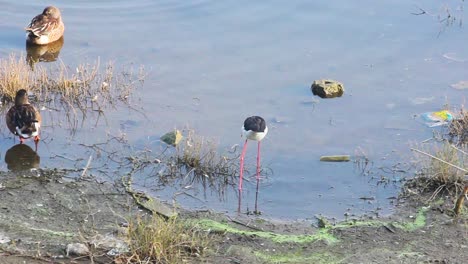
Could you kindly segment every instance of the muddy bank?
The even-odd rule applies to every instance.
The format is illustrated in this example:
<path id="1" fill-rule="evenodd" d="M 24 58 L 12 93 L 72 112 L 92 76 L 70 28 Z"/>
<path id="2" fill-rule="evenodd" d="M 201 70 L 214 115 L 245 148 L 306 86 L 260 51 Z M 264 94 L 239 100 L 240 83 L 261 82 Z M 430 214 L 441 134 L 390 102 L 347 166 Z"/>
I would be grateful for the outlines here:
<path id="1" fill-rule="evenodd" d="M 468 214 L 466 209 L 455 219 L 451 212 L 455 198 L 445 197 L 427 203 L 424 195 L 414 190 L 400 197 L 395 214 L 386 218 L 365 218 L 336 223 L 331 223 L 325 220 L 320 222 L 320 227 L 315 223 L 305 222 L 281 222 L 243 215 L 235 218 L 212 212 L 197 212 L 179 211 L 179 218 L 195 223 L 202 229 L 209 231 L 214 242 L 212 247 L 203 258 L 190 259 L 189 263 L 203 262 L 208 263 L 464 263 L 468 257 Z M 34 170 L 21 173 L 0 173 L 0 263 L 92 263 L 112 263 L 113 254 L 117 253 L 122 238 L 121 234 L 128 219 L 149 212 L 138 206 L 131 195 L 119 184 L 101 183 L 93 179 L 76 181 L 75 172 L 55 170 Z M 66 247 L 73 242 L 89 245 L 90 253 L 83 257 L 67 256 Z"/>
<path id="2" fill-rule="evenodd" d="M 26 256 L 37 258 L 38 263 L 42 260 L 62 262 L 66 260 L 66 249 L 68 244 L 77 242 L 98 244 L 108 242 L 111 237 L 117 237 L 121 225 L 126 222 L 130 215 L 134 215 L 140 211 L 124 190 L 120 189 L 109 183 L 100 183 L 94 180 L 85 180 L 77 181 L 73 179 L 76 175 L 71 171 L 49 170 L 34 170 L 25 172 L 0 172 L 0 248 L 4 258 L 11 254 L 17 257 L 6 258 L 15 263 Z M 6 259 L 5 261 L 0 259 L 0 263 L 9 263 Z M 29 259 L 26 263 L 33 263 L 33 259 Z M 90 260 L 84 260 L 84 264 Z"/>

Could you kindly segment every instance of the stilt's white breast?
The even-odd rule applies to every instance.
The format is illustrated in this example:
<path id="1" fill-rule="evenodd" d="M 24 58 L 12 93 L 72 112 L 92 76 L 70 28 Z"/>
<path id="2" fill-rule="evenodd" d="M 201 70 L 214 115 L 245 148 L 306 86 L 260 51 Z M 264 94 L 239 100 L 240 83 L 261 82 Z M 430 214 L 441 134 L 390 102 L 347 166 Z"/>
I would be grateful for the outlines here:
<path id="1" fill-rule="evenodd" d="M 242 128 L 242 133 L 247 139 L 255 141 L 260 141 L 265 137 L 268 132 L 268 127 L 265 127 L 265 128 L 264 132 L 257 132 L 250 130 L 246 131 L 243 125 Z"/>

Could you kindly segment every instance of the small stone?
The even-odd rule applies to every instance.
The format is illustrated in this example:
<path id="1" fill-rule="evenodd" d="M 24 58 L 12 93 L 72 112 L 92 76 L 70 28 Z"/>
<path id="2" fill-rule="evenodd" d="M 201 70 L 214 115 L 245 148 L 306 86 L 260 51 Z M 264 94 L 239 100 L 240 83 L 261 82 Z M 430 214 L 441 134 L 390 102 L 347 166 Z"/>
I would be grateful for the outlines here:
<path id="1" fill-rule="evenodd" d="M 11 240 L 9 237 L 2 233 L 0 233 L 0 244 L 6 244 L 10 242 Z"/>
<path id="2" fill-rule="evenodd" d="M 321 228 L 326 228 L 332 225 L 330 223 L 326 218 L 322 217 L 319 217 L 318 220 L 318 227 Z"/>
<path id="3" fill-rule="evenodd" d="M 259 260 L 251 248 L 238 245 L 231 245 L 227 250 L 227 255 L 231 257 L 233 257 L 239 261 L 238 263 L 260 263 Z M 265 251 L 269 252 L 269 249 L 265 249 Z"/>
<path id="4" fill-rule="evenodd" d="M 73 255 L 80 256 L 89 255 L 90 252 L 88 247 L 84 244 L 80 243 L 71 243 L 73 244 L 68 244 L 66 250 L 66 255 L 68 256 Z"/>
<path id="5" fill-rule="evenodd" d="M 126 242 L 112 235 L 107 234 L 109 235 L 100 235 L 96 236 L 93 240 L 90 241 L 96 248 L 108 250 L 107 254 L 111 256 L 114 256 L 122 254 L 128 252 L 129 250 L 128 246 Z"/>
<path id="6" fill-rule="evenodd" d="M 315 80 L 312 85 L 311 88 L 313 94 L 318 96 L 322 98 L 329 98 L 340 97 L 343 95 L 344 91 L 344 87 L 342 83 L 332 80 L 327 79 L 323 79 L 321 80 Z"/>
<path id="7" fill-rule="evenodd" d="M 179 130 L 175 130 L 171 132 L 169 132 L 159 138 L 162 140 L 162 141 L 169 145 L 175 146 L 178 144 L 179 144 L 183 137 L 181 132 Z"/>

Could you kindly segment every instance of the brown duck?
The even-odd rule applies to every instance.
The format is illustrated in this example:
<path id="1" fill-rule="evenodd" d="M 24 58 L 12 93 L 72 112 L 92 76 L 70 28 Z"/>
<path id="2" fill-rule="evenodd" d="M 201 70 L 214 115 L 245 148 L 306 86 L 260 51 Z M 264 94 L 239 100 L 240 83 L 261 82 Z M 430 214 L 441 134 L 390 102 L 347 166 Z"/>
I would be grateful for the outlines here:
<path id="1" fill-rule="evenodd" d="M 42 14 L 35 16 L 30 23 L 25 29 L 27 32 L 26 37 L 27 41 L 34 44 L 43 45 L 59 40 L 63 35 L 65 29 L 64 24 L 62 20 L 60 11 L 57 7 L 49 6 L 44 9 Z"/>
<path id="2" fill-rule="evenodd" d="M 27 91 L 24 89 L 20 89 L 22 90 L 17 91 L 15 98 L 15 105 L 10 108 L 6 115 L 6 122 L 7 126 L 12 133 L 20 137 L 20 142 L 23 143 L 25 139 L 33 137 L 36 144 L 36 150 L 37 148 L 37 144 L 40 139 L 39 134 L 40 127 L 41 123 L 41 117 L 39 112 L 34 106 L 29 103 Z"/>

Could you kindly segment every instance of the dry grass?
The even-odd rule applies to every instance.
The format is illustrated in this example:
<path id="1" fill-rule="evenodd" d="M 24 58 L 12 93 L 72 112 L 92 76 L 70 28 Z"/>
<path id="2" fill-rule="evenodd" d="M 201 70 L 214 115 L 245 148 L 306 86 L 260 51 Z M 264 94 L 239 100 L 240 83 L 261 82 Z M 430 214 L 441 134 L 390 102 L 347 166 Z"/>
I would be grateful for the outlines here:
<path id="1" fill-rule="evenodd" d="M 170 177 L 176 176 L 180 179 L 183 186 L 192 186 L 195 184 L 201 186 L 206 190 L 208 188 L 212 191 L 216 191 L 221 199 L 225 194 L 228 187 L 235 187 L 236 177 L 238 170 L 238 153 L 234 152 L 230 153 L 229 152 L 221 153 L 218 145 L 215 141 L 196 134 L 194 130 L 187 129 L 183 131 L 184 138 L 170 158 L 169 161 L 175 169 Z"/>
<path id="2" fill-rule="evenodd" d="M 445 140 L 422 150 L 412 148 L 418 152 L 417 157 L 417 162 L 421 168 L 419 174 L 423 190 L 434 192 L 431 198 L 435 198 L 440 193 L 444 191 L 457 194 L 461 191 L 464 185 L 465 177 L 467 170 L 466 164 L 468 164 L 468 153 Z"/>
<path id="3" fill-rule="evenodd" d="M 63 127 L 73 135 L 80 125 L 84 124 L 86 118 L 93 116 L 96 120 L 96 124 L 104 116 L 106 108 L 113 108 L 122 103 L 127 107 L 134 109 L 131 103 L 131 96 L 136 88 L 142 85 L 145 77 L 144 68 L 140 67 L 136 72 L 132 67 L 116 70 L 115 66 L 110 62 L 102 66 L 99 59 L 91 63 L 82 63 L 72 69 L 61 62 L 35 64 L 35 69 L 31 69 L 25 57 L 21 55 L 10 54 L 9 58 L 0 58 L 0 115 L 4 114 L 11 106 L 17 90 L 26 89 L 34 96 L 30 96 L 30 101 L 40 109 L 48 112 L 48 119 L 47 126 L 55 127 L 56 126 Z"/>
<path id="4" fill-rule="evenodd" d="M 153 147 L 149 147 L 143 150 L 136 151 L 132 149 L 118 151 L 119 155 L 124 152 L 125 157 L 113 157 L 117 160 L 121 160 L 118 166 L 119 173 L 125 172 L 129 177 L 151 182 L 152 188 L 156 189 L 169 187 L 181 190 L 174 194 L 174 198 L 179 195 L 189 195 L 189 190 L 216 193 L 220 199 L 224 199 L 227 190 L 236 186 L 239 163 L 238 159 L 239 153 L 235 150 L 231 152 L 220 150 L 218 145 L 214 140 L 208 139 L 196 134 L 194 130 L 187 129 L 182 131 L 184 137 L 177 147 L 168 146 L 163 143 L 161 151 L 155 151 Z"/>
<path id="5" fill-rule="evenodd" d="M 433 192 L 432 199 L 436 197 L 439 193 L 445 193 L 451 195 L 458 195 L 462 190 L 464 186 L 468 172 L 468 113 L 462 107 L 456 117 L 444 132 L 435 134 L 431 143 L 427 143 L 411 149 L 416 152 L 417 157 L 416 162 L 420 168 L 420 177 L 418 179 L 423 190 L 429 191 Z"/>
<path id="6" fill-rule="evenodd" d="M 17 90 L 24 88 L 27 89 L 31 89 L 36 83 L 40 83 L 47 82 L 47 75 L 44 69 L 40 68 L 36 71 L 31 71 L 28 64 L 23 56 L 18 57 L 12 54 L 6 59 L 0 59 L 0 90 L 2 94 L 4 99 L 11 101 L 14 97 Z"/>
<path id="7" fill-rule="evenodd" d="M 208 237 L 208 233 L 198 229 L 187 223 L 180 221 L 176 218 L 166 220 L 157 216 L 153 216 L 145 218 L 139 217 L 130 221 L 126 238 L 129 245 L 130 252 L 125 256 L 119 256 L 119 263 L 181 263 L 188 261 L 190 258 L 202 256 L 210 245 L 211 238 Z"/>
<path id="8" fill-rule="evenodd" d="M 56 63 L 52 65 L 39 64 L 35 66 L 34 70 L 31 70 L 24 56 L 20 55 L 11 54 L 7 59 L 0 59 L 0 92 L 4 101 L 12 101 L 17 90 L 22 89 L 26 89 L 36 95 L 39 101 L 49 103 L 57 100 L 70 106 L 79 108 L 83 110 L 99 101 L 103 104 L 111 104 L 117 100 L 126 101 L 134 88 L 136 83 L 144 81 L 144 69 L 140 68 L 136 74 L 132 69 L 128 70 L 123 69 L 121 73 L 117 74 L 112 63 L 108 63 L 102 68 L 98 59 L 93 63 L 87 63 L 79 64 L 74 71 L 62 63 Z"/>
<path id="9" fill-rule="evenodd" d="M 194 130 L 188 129 L 184 131 L 186 134 L 183 141 L 177 147 L 174 157 L 177 165 L 187 170 L 193 170 L 194 174 L 206 177 L 215 176 L 234 176 L 237 171 L 237 157 L 229 157 L 225 154 L 218 153 L 218 144 L 213 140 L 208 139 L 196 134 Z"/>
<path id="10" fill-rule="evenodd" d="M 457 118 L 452 121 L 449 127 L 448 133 L 450 138 L 450 141 L 457 145 L 458 146 L 462 146 L 468 144 L 468 112 L 464 109 L 462 107 L 457 117 Z"/>

